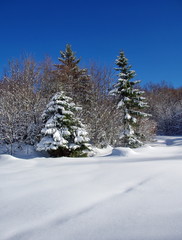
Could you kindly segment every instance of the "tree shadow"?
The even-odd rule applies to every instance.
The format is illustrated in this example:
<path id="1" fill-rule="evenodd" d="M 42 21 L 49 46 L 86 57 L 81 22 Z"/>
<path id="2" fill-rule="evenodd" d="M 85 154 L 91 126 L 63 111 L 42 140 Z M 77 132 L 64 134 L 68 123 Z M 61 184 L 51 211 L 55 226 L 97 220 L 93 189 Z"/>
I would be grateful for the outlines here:
<path id="1" fill-rule="evenodd" d="M 166 139 L 166 140 L 165 142 L 167 146 L 182 146 L 182 137 L 178 138 L 180 137 L 172 139 Z"/>

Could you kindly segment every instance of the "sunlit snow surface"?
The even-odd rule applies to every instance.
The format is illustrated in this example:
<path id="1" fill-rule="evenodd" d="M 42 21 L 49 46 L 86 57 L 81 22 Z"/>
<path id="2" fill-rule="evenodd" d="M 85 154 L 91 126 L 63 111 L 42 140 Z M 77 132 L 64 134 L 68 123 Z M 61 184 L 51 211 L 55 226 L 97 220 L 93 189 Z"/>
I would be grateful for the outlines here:
<path id="1" fill-rule="evenodd" d="M 125 148 L 108 149 L 97 151 L 96 157 L 84 158 L 35 158 L 29 159 L 17 158 L 7 155 L 0 155 L 0 239 L 3 240 L 150 240 L 182 240 L 182 137 L 157 137 L 158 141 L 138 149 L 133 150 Z"/>

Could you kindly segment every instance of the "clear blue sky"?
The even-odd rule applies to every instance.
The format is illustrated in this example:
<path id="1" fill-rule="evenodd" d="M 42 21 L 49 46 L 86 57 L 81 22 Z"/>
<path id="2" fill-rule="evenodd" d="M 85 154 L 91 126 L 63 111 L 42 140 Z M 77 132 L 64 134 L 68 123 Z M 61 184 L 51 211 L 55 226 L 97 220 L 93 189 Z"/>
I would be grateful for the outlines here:
<path id="1" fill-rule="evenodd" d="M 91 60 L 103 65 L 114 66 L 115 60 L 120 50 L 124 50 L 126 55 L 137 74 L 137 78 L 142 80 L 143 83 L 152 82 L 156 83 L 164 80 L 170 83 L 175 87 L 182 87 L 182 0 L 117 0 L 119 1 L 111 0 L 106 1 L 100 0 L 85 1 L 77 0 L 52 0 L 48 1 L 34 0 L 0 0 L 0 73 L 7 64 L 8 59 L 17 58 L 23 53 L 28 53 L 33 55 L 37 61 L 41 61 L 48 54 L 56 64 L 60 50 L 64 50 L 66 43 L 70 43 L 74 51 L 76 51 L 78 57 L 82 56 L 82 64 L 87 65 Z"/>

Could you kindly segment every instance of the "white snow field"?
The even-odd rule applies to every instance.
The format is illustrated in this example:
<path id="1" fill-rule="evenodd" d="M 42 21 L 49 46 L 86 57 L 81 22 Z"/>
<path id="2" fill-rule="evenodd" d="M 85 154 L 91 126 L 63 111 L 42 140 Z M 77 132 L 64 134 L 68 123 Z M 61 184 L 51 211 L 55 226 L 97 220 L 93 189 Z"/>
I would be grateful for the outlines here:
<path id="1" fill-rule="evenodd" d="M 7 155 L 0 155 L 0 240 L 182 240 L 182 137 L 158 137 L 156 142 L 134 150 L 123 148 L 118 148 L 114 149 L 108 148 L 106 150 L 98 151 L 96 156 L 88 158 L 49 158 L 37 157 L 29 159 L 17 158 Z"/>

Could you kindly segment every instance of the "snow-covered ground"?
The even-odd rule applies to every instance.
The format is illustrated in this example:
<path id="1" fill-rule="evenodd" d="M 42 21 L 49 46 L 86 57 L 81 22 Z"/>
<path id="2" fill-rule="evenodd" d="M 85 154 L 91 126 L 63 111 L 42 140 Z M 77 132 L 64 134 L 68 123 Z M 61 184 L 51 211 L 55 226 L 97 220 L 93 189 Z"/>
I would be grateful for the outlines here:
<path id="1" fill-rule="evenodd" d="M 0 240 L 182 240 L 182 137 L 158 137 L 158 141 L 135 150 L 121 148 L 98 151 L 96 157 L 84 158 L 45 158 L 37 157 L 30 159 L 20 158 L 16 158 L 9 155 L 0 155 Z"/>

